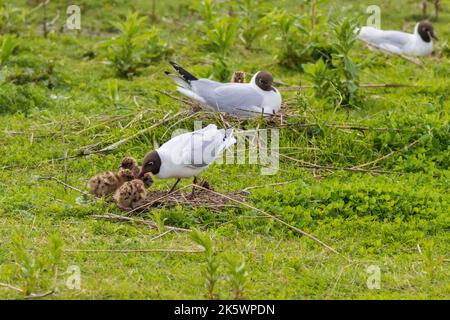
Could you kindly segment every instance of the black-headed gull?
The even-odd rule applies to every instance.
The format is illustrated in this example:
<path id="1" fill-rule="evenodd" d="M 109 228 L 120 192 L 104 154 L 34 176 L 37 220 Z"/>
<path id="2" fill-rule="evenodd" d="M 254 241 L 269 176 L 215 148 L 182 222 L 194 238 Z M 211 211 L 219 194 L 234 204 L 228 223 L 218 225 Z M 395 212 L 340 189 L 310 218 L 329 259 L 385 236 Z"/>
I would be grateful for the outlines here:
<path id="1" fill-rule="evenodd" d="M 228 148 L 236 142 L 232 129 L 218 129 L 216 125 L 211 124 L 204 128 L 193 132 L 181 134 L 175 137 L 165 143 L 157 149 L 146 154 L 144 158 L 142 168 L 137 178 L 143 177 L 145 173 L 150 172 L 160 179 L 176 178 L 177 180 L 169 192 L 170 193 L 174 190 L 178 182 L 183 178 L 194 177 L 194 186 L 192 190 L 192 196 L 194 195 L 195 185 L 197 181 L 197 176 L 211 164 L 220 155 L 222 151 Z"/>
<path id="2" fill-rule="evenodd" d="M 434 29 L 431 23 L 427 21 L 423 21 L 416 24 L 413 34 L 397 31 L 385 31 L 370 27 L 362 27 L 358 37 L 361 40 L 365 42 L 371 47 L 375 49 L 383 50 L 397 54 L 403 54 L 409 56 L 425 56 L 431 54 L 433 50 L 433 39 L 437 40 L 437 37 L 435 36 Z"/>
<path id="3" fill-rule="evenodd" d="M 250 83 L 222 83 L 207 79 L 198 79 L 175 63 L 171 62 L 172 65 L 182 78 L 167 72 L 165 73 L 178 84 L 177 90 L 181 93 L 215 111 L 224 112 L 240 116 L 246 116 L 273 115 L 278 111 L 281 105 L 282 99 L 279 91 L 273 87 L 273 77 L 269 72 L 261 71 L 257 72 L 252 78 Z"/>

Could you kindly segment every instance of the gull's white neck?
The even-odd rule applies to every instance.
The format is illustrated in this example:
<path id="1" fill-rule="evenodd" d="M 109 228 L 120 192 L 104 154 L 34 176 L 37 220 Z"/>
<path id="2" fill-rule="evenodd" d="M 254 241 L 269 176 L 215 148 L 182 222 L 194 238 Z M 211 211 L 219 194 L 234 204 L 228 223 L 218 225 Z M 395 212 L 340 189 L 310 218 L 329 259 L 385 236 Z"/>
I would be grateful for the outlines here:
<path id="1" fill-rule="evenodd" d="M 250 84 L 253 87 L 260 90 L 262 89 L 260 88 L 256 85 L 256 78 L 259 72 L 255 73 L 251 79 Z"/>
<path id="2" fill-rule="evenodd" d="M 415 38 L 421 41 L 423 41 L 423 40 L 419 34 L 418 31 L 419 24 L 416 24 L 414 30 L 413 34 Z"/>

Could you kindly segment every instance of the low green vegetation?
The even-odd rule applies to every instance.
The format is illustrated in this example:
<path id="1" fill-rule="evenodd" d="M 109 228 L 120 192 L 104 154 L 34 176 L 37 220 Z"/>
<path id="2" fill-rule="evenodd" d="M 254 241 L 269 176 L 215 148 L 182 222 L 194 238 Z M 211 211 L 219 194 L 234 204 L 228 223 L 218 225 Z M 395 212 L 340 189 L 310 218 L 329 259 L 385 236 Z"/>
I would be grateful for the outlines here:
<path id="1" fill-rule="evenodd" d="M 403 58 L 371 51 L 355 39 L 355 26 L 364 22 L 367 5 L 381 6 L 383 28 L 412 31 L 416 22 L 424 17 L 416 4 L 397 1 L 304 0 L 264 1 L 253 0 L 221 1 L 156 1 L 155 18 L 152 14 L 152 1 L 131 1 L 77 1 L 81 8 L 81 31 L 65 28 L 66 3 L 52 0 L 46 7 L 48 38 L 43 35 L 44 7 L 37 1 L 0 1 L 0 298 L 12 299 L 31 297 L 46 299 L 283 299 L 449 299 L 450 206 L 450 110 L 449 11 L 445 8 L 433 22 L 438 38 L 434 55 L 422 59 L 423 68 Z M 110 202 L 85 195 L 87 180 L 98 172 L 116 170 L 123 156 L 133 156 L 141 162 L 145 153 L 168 140 L 176 129 L 194 130 L 194 121 L 236 127 L 236 131 L 259 128 L 279 131 L 279 168 L 275 175 L 262 175 L 259 164 L 214 164 L 202 174 L 217 194 L 241 193 L 245 203 L 230 202 L 220 208 L 182 206 L 164 207 L 128 216 L 135 221 L 116 220 L 128 215 Z M 262 69 L 272 72 L 283 97 L 282 118 L 243 120 L 191 110 L 191 106 L 178 99 L 173 82 L 163 73 L 172 69 L 168 61 L 175 61 L 197 76 L 228 81 L 233 71 L 244 70 L 249 76 Z M 380 269 L 380 288 L 367 288 L 373 266 Z M 152 190 L 168 190 L 174 181 L 156 179 Z M 180 182 L 180 188 L 189 188 L 190 180 Z"/>
<path id="2" fill-rule="evenodd" d="M 167 45 L 158 35 L 158 31 L 154 26 L 149 30 L 145 30 L 146 17 L 139 17 L 137 13 L 131 13 L 127 15 L 126 20 L 118 19 L 112 24 L 120 34 L 117 38 L 104 42 L 108 49 L 107 57 L 115 69 L 119 77 L 131 78 L 138 73 L 138 68 L 147 66 L 156 60 L 168 53 Z"/>

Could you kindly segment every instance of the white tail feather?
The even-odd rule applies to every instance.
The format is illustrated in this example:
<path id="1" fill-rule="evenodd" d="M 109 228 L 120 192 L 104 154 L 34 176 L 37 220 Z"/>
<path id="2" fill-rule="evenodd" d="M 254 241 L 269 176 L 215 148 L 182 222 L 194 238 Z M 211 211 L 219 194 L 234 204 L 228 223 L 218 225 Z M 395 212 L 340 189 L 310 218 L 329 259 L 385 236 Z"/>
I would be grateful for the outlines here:
<path id="1" fill-rule="evenodd" d="M 225 135 L 224 139 L 223 149 L 227 149 L 231 146 L 236 143 L 236 139 L 233 136 L 233 129 L 221 129 L 224 130 L 224 135 Z"/>
<path id="2" fill-rule="evenodd" d="M 201 103 L 206 104 L 206 101 L 201 97 L 194 92 L 192 91 L 188 88 L 177 87 L 177 91 L 178 91 L 184 95 L 197 101 Z"/>
<path id="3" fill-rule="evenodd" d="M 167 74 L 167 76 L 176 82 L 178 86 L 179 86 L 186 89 L 190 89 L 191 87 L 189 83 L 185 81 L 181 78 L 174 74 Z"/>

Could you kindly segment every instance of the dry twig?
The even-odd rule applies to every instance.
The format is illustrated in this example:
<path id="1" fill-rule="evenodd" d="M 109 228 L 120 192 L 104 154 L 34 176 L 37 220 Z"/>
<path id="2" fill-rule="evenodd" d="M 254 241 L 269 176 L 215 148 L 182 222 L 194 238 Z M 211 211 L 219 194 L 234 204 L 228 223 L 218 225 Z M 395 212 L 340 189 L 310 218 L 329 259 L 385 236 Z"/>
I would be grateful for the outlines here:
<path id="1" fill-rule="evenodd" d="M 78 192 L 82 194 L 90 197 L 94 197 L 93 195 L 85 191 L 81 190 L 66 183 L 52 176 L 48 176 L 50 177 L 40 177 L 37 179 L 44 180 L 51 180 L 56 182 L 62 185 L 66 188 L 68 188 Z"/>
<path id="2" fill-rule="evenodd" d="M 400 152 L 402 150 L 395 150 L 379 158 L 369 162 L 358 165 L 351 167 L 351 169 L 360 169 L 363 167 L 364 167 L 377 163 L 390 157 L 395 154 Z M 406 147 L 407 150 L 419 142 L 419 140 L 417 140 L 411 143 L 407 146 Z"/>
<path id="3" fill-rule="evenodd" d="M 366 84 L 360 84 L 361 89 L 362 88 L 414 88 L 419 88 L 430 87 L 428 86 L 419 85 L 413 84 L 408 84 L 386 83 L 376 84 L 372 83 L 368 83 Z M 291 91 L 299 91 L 305 89 L 312 89 L 316 87 L 315 85 L 301 85 L 297 86 L 281 87 L 279 89 L 286 92 Z"/>
<path id="4" fill-rule="evenodd" d="M 108 219 L 121 221 L 125 221 L 143 224 L 148 226 L 151 228 L 159 230 L 159 226 L 153 221 L 149 220 L 138 219 L 130 217 L 118 215 L 110 213 L 109 213 L 105 215 L 93 215 L 93 218 L 100 219 Z M 174 227 L 165 225 L 164 228 L 171 231 L 186 232 L 191 232 L 191 230 L 189 229 L 182 228 L 178 227 Z"/>
<path id="5" fill-rule="evenodd" d="M 113 150 L 117 148 L 121 145 L 126 143 L 131 140 L 141 135 L 146 133 L 150 130 L 155 128 L 169 121 L 177 118 L 182 114 L 186 112 L 187 111 L 183 111 L 177 113 L 171 117 L 169 117 L 170 112 L 169 112 L 159 121 L 147 128 L 143 129 L 132 135 L 126 138 L 120 140 L 106 147 L 105 147 L 98 151 L 99 152 L 107 152 Z"/>
<path id="6" fill-rule="evenodd" d="M 76 252 L 97 253 L 200 253 L 204 252 L 204 250 L 188 248 L 184 249 L 174 248 L 156 248 L 154 249 L 134 249 L 136 250 L 130 249 L 66 249 L 62 251 L 67 252 Z"/>

